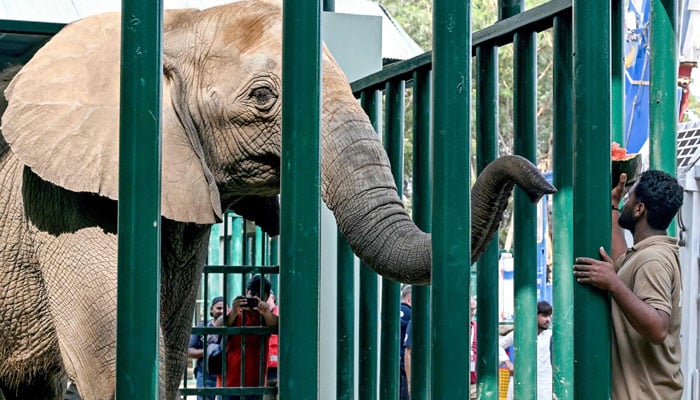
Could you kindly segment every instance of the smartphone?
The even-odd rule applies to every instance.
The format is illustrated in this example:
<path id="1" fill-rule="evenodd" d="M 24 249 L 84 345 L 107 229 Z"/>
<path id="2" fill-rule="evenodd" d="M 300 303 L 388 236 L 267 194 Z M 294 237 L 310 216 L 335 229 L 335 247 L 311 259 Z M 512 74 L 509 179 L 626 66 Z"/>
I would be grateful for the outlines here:
<path id="1" fill-rule="evenodd" d="M 253 309 L 257 307 L 258 305 L 258 299 L 256 298 L 247 298 L 247 302 L 246 307 Z"/>

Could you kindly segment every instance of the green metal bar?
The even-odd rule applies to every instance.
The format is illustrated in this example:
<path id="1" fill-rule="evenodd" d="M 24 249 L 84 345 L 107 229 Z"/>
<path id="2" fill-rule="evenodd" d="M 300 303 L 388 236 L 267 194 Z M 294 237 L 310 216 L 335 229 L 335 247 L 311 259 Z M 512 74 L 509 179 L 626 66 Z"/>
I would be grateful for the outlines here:
<path id="1" fill-rule="evenodd" d="M 161 224 L 160 202 L 161 192 L 161 99 L 163 8 L 161 1 L 145 2 L 126 0 L 122 3 L 122 13 L 120 107 L 120 155 L 118 221 L 118 254 L 116 388 L 116 399 L 157 399 L 159 386 L 159 323 Z"/>
<path id="2" fill-rule="evenodd" d="M 263 265 L 264 247 L 264 241 L 263 237 L 264 237 L 262 230 L 259 226 L 255 228 L 254 251 L 254 265 L 259 266 Z"/>
<path id="3" fill-rule="evenodd" d="M 360 263 L 360 290 L 359 313 L 362 317 L 359 322 L 359 396 L 359 400 L 377 400 L 378 370 L 377 352 L 378 348 L 378 317 L 377 313 L 378 283 L 378 275 L 367 265 Z M 369 90 L 362 93 L 361 100 L 362 107 L 369 117 L 375 131 L 379 133 L 381 122 L 381 92 L 374 90 Z M 398 356 L 395 361 L 398 363 Z"/>
<path id="4" fill-rule="evenodd" d="M 611 71 L 612 75 L 611 80 L 611 96 L 612 100 L 611 121 L 611 132 L 612 140 L 624 147 L 624 117 L 625 113 L 624 104 L 624 33 L 624 0 L 611 0 Z"/>
<path id="5" fill-rule="evenodd" d="M 378 292 L 378 275 L 368 266 L 361 262 L 360 265 L 360 290 L 359 313 L 362 317 L 359 322 L 359 394 L 358 398 L 361 400 L 373 400 L 377 399 L 378 371 L 378 336 L 377 332 L 378 326 L 377 304 Z M 396 361 L 398 364 L 398 357 Z"/>
<path id="6" fill-rule="evenodd" d="M 348 244 L 338 231 L 337 242 L 337 260 L 338 264 L 337 277 L 337 369 L 336 398 L 340 400 L 354 400 L 355 396 L 354 389 L 354 381 L 355 377 L 354 368 L 355 330 L 355 310 L 354 255 Z"/>
<path id="7" fill-rule="evenodd" d="M 380 399 L 387 400 L 395 400 L 399 394 L 399 364 L 396 360 L 400 357 L 399 349 L 400 341 L 400 283 L 382 277 L 381 315 L 380 352 Z M 391 167 L 399 197 L 403 195 L 403 153 L 405 80 L 388 81 L 385 92 L 387 98 L 384 137 L 384 145 L 390 160 Z"/>
<path id="8" fill-rule="evenodd" d="M 432 282 L 434 293 L 440 293 L 440 299 L 469 298 L 470 265 L 470 118 L 471 58 L 464 55 L 470 54 L 471 46 L 470 17 L 471 1 L 435 0 L 433 7 L 433 55 L 434 91 L 433 96 L 434 166 L 432 248 Z M 469 360 L 465 356 L 469 343 L 469 307 L 445 307 L 443 301 L 433 301 L 431 305 L 432 318 L 431 345 L 433 368 L 431 379 L 432 399 L 465 399 L 469 397 Z"/>
<path id="9" fill-rule="evenodd" d="M 594 2 L 579 1 L 573 3 L 573 36 L 574 72 L 573 101 L 574 119 L 573 123 L 574 141 L 574 180 L 573 197 L 574 257 L 599 258 L 600 246 L 610 249 L 611 234 L 610 201 L 611 180 L 610 169 L 611 92 L 610 37 L 611 16 L 610 9 Z M 607 294 L 589 285 L 574 284 L 574 324 L 576 335 L 574 346 L 574 398 L 598 400 L 610 399 L 610 307 Z"/>
<path id="10" fill-rule="evenodd" d="M 573 58 L 572 47 L 572 26 L 571 15 L 554 18 L 554 44 L 553 48 L 555 61 L 553 73 L 554 100 L 553 139 L 553 183 L 559 192 L 553 197 L 552 222 L 552 229 L 556 234 L 556 240 L 553 240 L 553 323 L 552 342 L 557 344 L 552 346 L 553 384 L 553 392 L 558 400 L 573 400 L 573 354 L 574 344 L 573 305 L 574 280 L 571 270 L 571 260 L 573 260 L 573 228 L 571 215 L 573 215 L 573 124 L 571 111 L 572 107 Z"/>
<path id="11" fill-rule="evenodd" d="M 320 256 L 320 181 L 321 51 L 320 27 L 321 23 L 321 0 L 285 0 L 283 9 L 282 78 L 282 97 L 281 220 L 281 262 L 280 285 L 288 296 L 280 296 L 280 306 L 283 311 L 280 316 L 279 339 L 279 392 L 281 396 L 310 399 L 318 398 L 319 286 Z"/>
<path id="12" fill-rule="evenodd" d="M 270 239 L 270 244 L 269 249 L 270 255 L 269 259 L 270 261 L 270 265 L 275 266 L 279 266 L 279 236 L 275 236 Z M 271 276 L 271 283 L 278 300 L 279 298 L 279 272 Z M 276 301 L 279 303 L 279 300 Z"/>
<path id="13" fill-rule="evenodd" d="M 26 21 L 14 20 L 0 19 L 0 32 L 5 33 L 27 34 L 52 36 L 59 32 L 66 24 L 60 23 L 39 22 L 33 21 Z"/>
<path id="14" fill-rule="evenodd" d="M 514 385 L 514 398 L 523 399 L 536 399 L 536 391 L 537 361 L 537 292 L 536 287 L 537 269 L 537 205 L 531 203 L 526 194 L 518 187 L 514 193 L 514 279 L 515 301 L 515 321 L 516 327 L 514 335 L 515 362 Z M 517 32 L 514 38 L 514 82 L 514 152 L 536 163 L 536 111 L 537 105 L 536 32 Z"/>
<path id="15" fill-rule="evenodd" d="M 242 232 L 242 244 L 243 264 L 248 265 L 253 265 L 251 254 L 253 246 L 251 246 L 251 242 L 250 237 L 248 230 L 248 223 L 245 219 L 241 219 L 243 220 L 242 227 L 243 225 Z"/>
<path id="16" fill-rule="evenodd" d="M 498 46 L 512 43 L 512 39 L 515 32 L 524 30 L 540 32 L 551 28 L 555 15 L 570 14 L 571 6 L 571 0 L 551 0 L 544 4 L 521 13 L 480 30 L 472 34 L 472 55 L 475 55 L 475 48 L 488 44 Z M 411 79 L 413 72 L 422 68 L 430 68 L 432 63 L 432 52 L 427 52 L 411 59 L 390 65 L 378 72 L 352 82 L 351 87 L 355 94 L 367 89 L 383 89 L 386 81 L 392 79 Z"/>
<path id="17" fill-rule="evenodd" d="M 525 10 L 525 5 L 524 1 L 520 0 L 499 0 L 499 14 L 498 19 L 503 20 L 514 16 L 521 13 Z"/>
<path id="18" fill-rule="evenodd" d="M 663 170 L 675 176 L 676 170 L 676 141 L 679 106 L 677 92 L 678 54 L 675 34 L 677 23 L 677 0 L 650 0 L 650 25 L 651 25 L 649 42 L 650 52 L 650 103 L 649 162 L 650 168 Z M 675 235 L 675 224 L 671 224 L 668 234 Z"/>
<path id="19" fill-rule="evenodd" d="M 432 157 L 432 150 L 430 122 L 431 76 L 429 69 L 422 69 L 415 72 L 413 76 L 413 138 L 414 142 L 413 151 L 413 219 L 417 226 L 426 233 L 431 231 L 431 217 L 432 201 L 431 197 Z M 431 324 L 430 307 L 430 286 L 414 286 L 412 288 L 412 316 L 411 320 L 412 328 L 411 371 L 411 399 L 416 400 L 428 400 L 430 396 L 430 374 L 431 370 L 430 345 L 430 328 Z"/>
<path id="20" fill-rule="evenodd" d="M 230 219 L 231 213 L 227 211 L 228 212 L 224 212 L 223 225 L 223 265 L 228 265 L 231 263 L 232 253 L 232 241 L 230 240 L 231 230 L 231 224 Z"/>
<path id="21" fill-rule="evenodd" d="M 237 266 L 245 265 L 244 252 L 244 230 L 245 222 L 243 218 L 229 211 L 225 219 L 224 238 L 224 261 L 223 265 L 228 266 L 236 265 Z M 231 273 L 225 275 L 225 280 L 224 292 L 226 296 L 227 303 L 230 307 L 231 302 L 234 297 L 243 293 L 245 282 L 244 276 L 237 274 Z M 225 271 L 231 272 L 231 267 L 226 267 Z"/>
<path id="22" fill-rule="evenodd" d="M 493 301 L 493 294 L 498 292 L 499 278 L 499 262 L 498 233 L 479 260 L 477 266 L 476 288 L 478 313 L 477 335 L 478 341 L 476 366 L 478 391 L 481 399 L 498 399 L 499 374 L 498 369 L 498 323 L 498 302 Z M 476 88 L 476 145 L 477 174 L 481 172 L 489 163 L 498 157 L 498 48 L 486 45 L 476 49 Z"/>

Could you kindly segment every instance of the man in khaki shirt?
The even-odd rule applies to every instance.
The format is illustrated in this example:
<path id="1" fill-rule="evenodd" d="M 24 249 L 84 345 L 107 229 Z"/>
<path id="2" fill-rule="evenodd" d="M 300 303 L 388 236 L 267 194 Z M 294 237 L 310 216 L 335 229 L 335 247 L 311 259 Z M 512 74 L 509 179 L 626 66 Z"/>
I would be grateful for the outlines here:
<path id="1" fill-rule="evenodd" d="M 618 207 L 626 181 L 626 175 L 622 173 L 619 184 L 612 190 L 612 257 L 601 247 L 600 252 L 602 261 L 584 257 L 577 258 L 574 267 L 574 275 L 579 283 L 589 284 L 608 291 L 613 298 L 611 315 L 614 329 L 612 348 L 612 400 L 652 400 L 656 399 L 673 400 L 681 398 L 683 387 L 683 376 L 681 370 L 680 326 L 681 322 L 681 275 L 677 244 L 675 239 L 667 236 L 666 230 L 683 203 L 683 189 L 673 177 L 661 171 L 650 170 L 641 174 L 637 182 L 632 187 L 620 211 Z M 622 231 L 623 227 L 632 233 L 634 244 L 628 249 Z"/>

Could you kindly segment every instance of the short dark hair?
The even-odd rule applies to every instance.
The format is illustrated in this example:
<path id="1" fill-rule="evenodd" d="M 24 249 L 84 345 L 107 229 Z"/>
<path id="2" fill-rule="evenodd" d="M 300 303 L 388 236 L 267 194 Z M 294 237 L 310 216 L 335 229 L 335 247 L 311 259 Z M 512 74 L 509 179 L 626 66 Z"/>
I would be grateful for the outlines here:
<path id="1" fill-rule="evenodd" d="M 212 307 L 216 304 L 220 302 L 223 302 L 224 300 L 223 296 L 216 296 L 218 297 L 214 297 L 211 302 L 211 307 Z"/>
<path id="2" fill-rule="evenodd" d="M 260 295 L 261 283 L 261 279 L 264 281 L 262 285 L 263 285 L 263 289 L 265 298 L 269 296 L 271 292 L 271 283 L 265 278 L 260 275 L 256 275 L 249 279 L 247 283 L 246 289 L 253 292 L 255 294 Z"/>
<path id="3" fill-rule="evenodd" d="M 537 303 L 537 313 L 545 316 L 549 316 L 552 315 L 552 306 L 546 301 L 541 301 Z"/>
<path id="4" fill-rule="evenodd" d="M 634 187 L 634 195 L 637 202 L 643 203 L 647 211 L 647 222 L 651 228 L 661 230 L 666 230 L 682 205 L 683 199 L 683 189 L 675 178 L 667 173 L 659 170 L 647 170 L 640 175 Z"/>

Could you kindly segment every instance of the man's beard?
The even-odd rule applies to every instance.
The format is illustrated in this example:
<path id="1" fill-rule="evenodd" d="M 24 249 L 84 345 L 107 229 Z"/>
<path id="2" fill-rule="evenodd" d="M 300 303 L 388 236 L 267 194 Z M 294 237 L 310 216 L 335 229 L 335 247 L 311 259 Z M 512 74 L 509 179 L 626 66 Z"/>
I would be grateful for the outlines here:
<path id="1" fill-rule="evenodd" d="M 634 218 L 633 211 L 629 210 L 623 209 L 620 214 L 618 221 L 618 225 L 622 228 L 629 230 L 634 235 L 634 228 L 636 223 L 636 219 Z"/>

